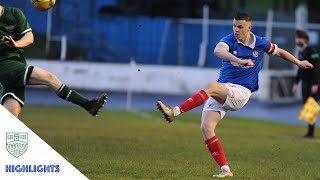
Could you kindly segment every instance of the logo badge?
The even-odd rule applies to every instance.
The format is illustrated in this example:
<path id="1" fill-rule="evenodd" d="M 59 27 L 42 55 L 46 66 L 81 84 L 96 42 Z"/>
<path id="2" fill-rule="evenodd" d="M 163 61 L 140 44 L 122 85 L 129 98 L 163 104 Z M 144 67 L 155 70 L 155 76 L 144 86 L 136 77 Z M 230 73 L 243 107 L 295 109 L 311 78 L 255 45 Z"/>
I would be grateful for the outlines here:
<path id="1" fill-rule="evenodd" d="M 11 25 L 4 27 L 8 30 L 14 30 L 15 29 L 15 25 Z"/>
<path id="2" fill-rule="evenodd" d="M 253 51 L 253 57 L 257 58 L 259 55 L 258 51 L 254 50 L 256 51 Z"/>
<path id="3" fill-rule="evenodd" d="M 21 155 L 25 153 L 28 147 L 28 134 L 26 133 L 21 132 L 19 133 L 6 133 L 6 147 L 8 152 L 13 156 L 17 158 L 21 156 Z"/>

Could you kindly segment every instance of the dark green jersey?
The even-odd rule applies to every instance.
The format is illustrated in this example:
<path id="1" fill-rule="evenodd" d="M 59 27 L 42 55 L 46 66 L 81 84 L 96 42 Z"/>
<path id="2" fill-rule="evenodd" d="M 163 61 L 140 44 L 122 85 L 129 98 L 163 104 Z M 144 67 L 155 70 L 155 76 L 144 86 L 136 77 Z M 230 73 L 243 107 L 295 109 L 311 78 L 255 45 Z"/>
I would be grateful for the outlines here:
<path id="1" fill-rule="evenodd" d="M 2 38 L 2 36 L 10 36 L 16 41 L 22 38 L 24 34 L 31 31 L 32 30 L 24 14 L 20 9 L 12 7 L 4 7 L 4 11 L 2 15 L 1 17 L 0 15 L 0 38 Z M 4 41 L 0 41 L 0 61 L 7 59 L 12 59 L 16 58 L 19 59 L 23 59 L 24 49 L 22 48 L 11 48 L 6 45 Z"/>

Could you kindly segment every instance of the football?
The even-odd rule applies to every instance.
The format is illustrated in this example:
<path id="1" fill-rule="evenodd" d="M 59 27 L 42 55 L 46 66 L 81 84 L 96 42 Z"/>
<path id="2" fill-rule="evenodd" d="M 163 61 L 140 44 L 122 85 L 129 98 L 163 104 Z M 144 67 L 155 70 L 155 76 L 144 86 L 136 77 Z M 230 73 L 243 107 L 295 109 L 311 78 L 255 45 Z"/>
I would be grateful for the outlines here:
<path id="1" fill-rule="evenodd" d="M 57 0 L 30 0 L 32 4 L 32 6 L 36 9 L 41 11 L 45 11 L 50 9 L 55 5 L 56 1 Z"/>

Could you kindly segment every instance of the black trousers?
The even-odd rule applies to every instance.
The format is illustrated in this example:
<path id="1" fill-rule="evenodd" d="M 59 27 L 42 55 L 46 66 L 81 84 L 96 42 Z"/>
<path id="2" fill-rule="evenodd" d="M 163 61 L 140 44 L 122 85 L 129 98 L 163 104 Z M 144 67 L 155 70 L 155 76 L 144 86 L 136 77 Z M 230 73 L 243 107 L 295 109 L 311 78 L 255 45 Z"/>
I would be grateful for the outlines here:
<path id="1" fill-rule="evenodd" d="M 307 81 L 302 81 L 302 99 L 304 104 L 307 101 L 308 97 L 312 96 L 317 102 L 319 94 L 320 93 L 313 94 L 311 93 L 311 89 L 312 85 L 311 82 Z M 314 134 L 315 124 L 309 124 L 308 127 L 308 131 L 306 135 L 309 136 L 314 136 Z"/>

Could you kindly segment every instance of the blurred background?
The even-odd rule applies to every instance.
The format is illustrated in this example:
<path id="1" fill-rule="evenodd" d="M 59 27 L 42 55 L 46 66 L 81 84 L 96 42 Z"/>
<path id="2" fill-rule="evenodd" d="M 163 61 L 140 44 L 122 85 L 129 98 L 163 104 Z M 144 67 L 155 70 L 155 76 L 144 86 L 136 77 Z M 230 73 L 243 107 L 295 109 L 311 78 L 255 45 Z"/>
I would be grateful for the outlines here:
<path id="1" fill-rule="evenodd" d="M 310 33 L 310 44 L 319 49 L 320 17 L 319 13 L 320 3 L 314 0 L 285 0 L 281 1 L 273 0 L 267 1 L 245 0 L 76 0 L 57 0 L 56 6 L 49 11 L 41 12 L 34 9 L 29 0 L 1 0 L 2 5 L 18 7 L 25 13 L 35 35 L 35 41 L 33 45 L 26 48 L 26 57 L 29 63 L 49 70 L 57 74 L 65 83 L 89 96 L 93 96 L 102 91 L 107 91 L 110 97 L 106 108 L 134 110 L 155 110 L 155 104 L 158 99 L 173 105 L 179 103 L 187 97 L 202 88 L 208 83 L 218 79 L 221 62 L 213 53 L 214 48 L 221 38 L 232 32 L 232 20 L 236 11 L 248 11 L 253 17 L 253 33 L 260 36 L 266 36 L 281 47 L 296 55 L 297 51 L 294 40 L 296 29 L 304 29 Z M 243 110 L 230 114 L 245 117 L 252 117 L 294 123 L 301 123 L 295 119 L 301 107 L 300 100 L 301 93 L 294 95 L 291 90 L 296 72 L 296 67 L 285 61 L 265 55 L 263 69 L 260 76 L 260 91 L 253 94 L 253 98 Z M 32 88 L 27 91 L 27 104 L 49 104 L 68 105 L 52 95 L 48 90 L 40 88 Z M 202 111 L 199 107 L 196 112 Z"/>

